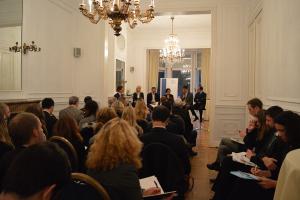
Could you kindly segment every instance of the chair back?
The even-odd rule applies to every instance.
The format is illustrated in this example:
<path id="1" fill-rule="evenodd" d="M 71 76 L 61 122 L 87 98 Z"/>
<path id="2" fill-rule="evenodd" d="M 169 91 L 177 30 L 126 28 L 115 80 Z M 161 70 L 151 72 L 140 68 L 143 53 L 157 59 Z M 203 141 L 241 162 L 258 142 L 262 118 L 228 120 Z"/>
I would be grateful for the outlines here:
<path id="1" fill-rule="evenodd" d="M 93 190 L 94 192 L 94 196 L 97 197 L 95 196 L 99 197 L 96 199 L 101 200 L 111 200 L 111 199 L 108 193 L 102 185 L 97 181 L 93 178 L 85 174 L 79 173 L 72 173 L 72 179 L 73 181 L 81 184 L 86 186 L 90 191 Z M 90 200 L 91 200 L 91 198 L 87 198 Z M 90 192 L 89 192 L 90 194 L 92 193 Z M 87 189 L 86 191 L 88 191 Z"/>
<path id="2" fill-rule="evenodd" d="M 48 140 L 56 144 L 63 149 L 68 156 L 72 169 L 73 173 L 74 172 L 78 170 L 78 155 L 74 147 L 66 138 L 59 136 L 53 136 Z"/>
<path id="3" fill-rule="evenodd" d="M 148 145 L 143 149 L 142 154 L 142 162 L 143 166 L 140 172 L 140 177 L 142 178 L 154 175 L 157 177 L 164 191 L 172 191 L 176 190 L 179 196 L 184 196 L 184 194 L 187 189 L 187 185 L 185 179 L 184 170 L 182 164 L 177 156 L 174 151 L 164 144 L 160 143 L 153 143 Z"/>

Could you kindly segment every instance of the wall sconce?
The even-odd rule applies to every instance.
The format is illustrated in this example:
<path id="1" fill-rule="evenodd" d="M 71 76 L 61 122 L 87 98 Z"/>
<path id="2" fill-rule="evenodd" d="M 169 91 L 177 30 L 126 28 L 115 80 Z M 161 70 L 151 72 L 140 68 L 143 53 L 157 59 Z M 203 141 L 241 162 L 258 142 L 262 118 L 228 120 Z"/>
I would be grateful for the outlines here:
<path id="1" fill-rule="evenodd" d="M 34 41 L 32 41 L 31 45 L 26 45 L 28 44 L 24 43 L 23 46 L 18 46 L 18 42 L 16 42 L 15 46 L 9 47 L 9 51 L 17 53 L 17 52 L 21 52 L 22 50 L 23 54 L 27 54 L 28 51 L 40 52 L 41 50 L 41 48 L 39 47 L 37 47 L 37 44 L 36 46 Z"/>
<path id="2" fill-rule="evenodd" d="M 23 45 L 23 53 L 26 54 L 27 54 L 28 51 L 40 52 L 41 50 L 41 49 L 39 46 L 38 48 L 36 44 L 35 46 L 35 42 L 33 40 L 31 45 L 27 45 L 25 42 Z"/>
<path id="3" fill-rule="evenodd" d="M 9 47 L 9 51 L 13 52 L 17 53 L 15 52 L 20 52 L 22 50 L 22 46 L 18 46 L 18 41 L 17 43 L 16 41 L 15 46 Z"/>

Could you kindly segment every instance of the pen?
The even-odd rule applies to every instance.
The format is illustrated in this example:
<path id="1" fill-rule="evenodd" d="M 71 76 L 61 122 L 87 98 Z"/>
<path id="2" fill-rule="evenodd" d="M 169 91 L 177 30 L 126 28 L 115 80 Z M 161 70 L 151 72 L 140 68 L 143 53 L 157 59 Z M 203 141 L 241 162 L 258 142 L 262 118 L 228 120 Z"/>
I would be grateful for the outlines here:
<path id="1" fill-rule="evenodd" d="M 157 189 L 158 187 L 158 185 L 156 181 L 154 181 L 154 183 L 156 187 Z"/>

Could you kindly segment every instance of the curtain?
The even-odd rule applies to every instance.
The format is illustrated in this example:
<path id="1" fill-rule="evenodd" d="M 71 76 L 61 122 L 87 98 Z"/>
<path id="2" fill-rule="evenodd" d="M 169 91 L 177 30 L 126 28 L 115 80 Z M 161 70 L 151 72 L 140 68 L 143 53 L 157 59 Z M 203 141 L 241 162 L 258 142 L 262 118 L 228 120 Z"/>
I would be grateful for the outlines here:
<path id="1" fill-rule="evenodd" d="M 151 87 L 157 87 L 158 81 L 159 66 L 160 62 L 159 54 L 159 50 L 147 50 L 148 70 L 148 91 L 152 90 L 151 89 Z"/>

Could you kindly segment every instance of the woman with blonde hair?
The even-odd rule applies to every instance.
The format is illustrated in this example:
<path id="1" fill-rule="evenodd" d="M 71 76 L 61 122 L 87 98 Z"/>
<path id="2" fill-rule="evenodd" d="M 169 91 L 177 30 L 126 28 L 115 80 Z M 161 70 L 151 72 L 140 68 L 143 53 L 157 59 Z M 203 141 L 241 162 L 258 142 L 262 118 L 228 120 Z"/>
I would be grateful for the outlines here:
<path id="1" fill-rule="evenodd" d="M 2 142 L 9 145 L 12 145 L 12 142 L 8 131 L 7 124 L 6 119 L 5 121 L 5 116 L 4 109 L 0 109 L 0 142 Z"/>
<path id="2" fill-rule="evenodd" d="M 129 106 L 125 108 L 122 115 L 122 119 L 123 119 L 129 123 L 129 125 L 137 131 L 138 136 L 141 136 L 143 133 L 143 129 L 138 125 L 136 121 L 136 117 L 135 112 L 132 106 Z"/>
<path id="3" fill-rule="evenodd" d="M 137 100 L 134 110 L 135 110 L 136 118 L 136 123 L 143 129 L 143 133 L 145 133 L 150 132 L 151 128 L 151 125 L 146 119 L 149 112 L 148 113 L 148 109 L 144 101 L 142 100 Z"/>
<path id="4" fill-rule="evenodd" d="M 118 116 L 119 117 L 121 118 L 122 116 L 123 111 L 125 107 L 123 103 L 120 101 L 118 100 L 114 102 L 111 107 L 112 107 Z"/>
<path id="5" fill-rule="evenodd" d="M 105 124 L 97 135 L 94 143 L 91 147 L 90 151 L 88 155 L 86 165 L 88 169 L 88 174 L 100 182 L 107 190 L 112 200 L 119 199 L 138 200 L 142 200 L 142 194 L 137 173 L 137 169 L 141 168 L 141 160 L 139 156 L 142 149 L 142 145 L 135 132 L 125 120 L 117 118 L 114 118 Z"/>

